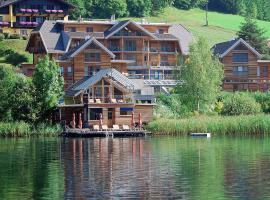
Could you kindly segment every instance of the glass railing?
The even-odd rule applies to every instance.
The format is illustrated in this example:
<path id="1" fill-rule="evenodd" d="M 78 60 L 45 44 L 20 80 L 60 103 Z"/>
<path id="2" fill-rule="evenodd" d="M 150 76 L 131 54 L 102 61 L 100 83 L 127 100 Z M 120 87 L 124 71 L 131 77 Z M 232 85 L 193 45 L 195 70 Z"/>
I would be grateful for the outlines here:
<path id="1" fill-rule="evenodd" d="M 92 102 L 92 104 L 109 103 L 113 103 L 111 104 L 118 103 L 116 104 L 127 103 L 134 103 L 134 101 L 130 96 L 126 95 L 112 95 L 112 96 L 111 98 L 109 94 L 105 95 L 106 97 L 97 96 L 93 96 L 88 99 L 90 100 L 88 100 L 91 105 Z"/>

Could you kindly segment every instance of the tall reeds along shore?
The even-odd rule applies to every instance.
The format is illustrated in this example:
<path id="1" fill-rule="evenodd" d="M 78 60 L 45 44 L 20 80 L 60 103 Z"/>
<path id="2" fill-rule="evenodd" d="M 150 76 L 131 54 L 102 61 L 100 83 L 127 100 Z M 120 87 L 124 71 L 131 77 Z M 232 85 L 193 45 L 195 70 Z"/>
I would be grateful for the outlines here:
<path id="1" fill-rule="evenodd" d="M 252 115 L 230 116 L 204 116 L 194 117 L 183 119 L 157 119 L 148 125 L 148 130 L 152 132 L 155 135 L 180 135 L 184 136 L 191 133 L 195 133 L 199 132 L 206 133 L 210 132 L 214 135 L 236 135 L 234 136 L 243 135 L 270 135 L 270 115 L 265 115 Z"/>
<path id="2" fill-rule="evenodd" d="M 49 137 L 58 136 L 62 131 L 62 127 L 61 129 L 60 125 L 55 125 L 43 123 L 35 125 L 23 122 L 11 122 L 13 123 L 7 122 L 0 122 L 0 137 Z"/>

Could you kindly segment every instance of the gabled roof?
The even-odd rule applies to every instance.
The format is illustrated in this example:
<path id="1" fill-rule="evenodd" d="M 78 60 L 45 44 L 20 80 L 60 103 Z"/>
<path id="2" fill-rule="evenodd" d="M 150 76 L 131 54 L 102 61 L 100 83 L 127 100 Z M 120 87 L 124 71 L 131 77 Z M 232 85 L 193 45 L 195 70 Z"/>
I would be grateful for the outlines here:
<path id="1" fill-rule="evenodd" d="M 214 55 L 218 55 L 221 59 L 222 58 L 228 54 L 231 51 L 235 48 L 240 44 L 242 44 L 252 51 L 258 58 L 261 58 L 262 56 L 259 52 L 244 40 L 241 38 L 237 39 L 236 39 L 220 43 L 217 44 L 212 48 Z"/>
<path id="2" fill-rule="evenodd" d="M 125 76 L 115 69 L 111 68 L 113 69 L 105 69 L 101 70 L 95 75 L 91 77 L 85 77 L 73 85 L 66 93 L 67 96 L 76 96 L 80 94 L 81 92 L 86 90 L 90 87 L 97 83 L 104 78 L 109 78 L 118 83 L 123 87 L 124 87 L 129 90 L 134 90 L 134 84 Z"/>
<path id="3" fill-rule="evenodd" d="M 101 43 L 94 38 L 95 37 L 91 37 L 88 39 L 86 38 L 84 42 L 81 43 L 77 46 L 66 53 L 63 57 L 64 60 L 67 59 L 75 57 L 77 55 L 84 49 L 88 46 L 93 43 L 98 46 L 102 49 L 112 58 L 116 57 L 115 56 L 114 54 Z"/>
<path id="4" fill-rule="evenodd" d="M 178 39 L 180 48 L 182 52 L 183 55 L 188 55 L 189 53 L 189 47 L 191 43 L 192 43 L 194 39 L 193 36 L 190 31 L 180 24 L 176 24 L 169 27 L 168 33 L 172 35 Z"/>
<path id="5" fill-rule="evenodd" d="M 0 8 L 5 7 L 11 4 L 17 3 L 21 1 L 24 1 L 22 0 L 1 0 L 0 3 Z M 75 8 L 75 6 L 69 3 L 64 0 L 52 0 L 54 1 L 58 1 L 69 6 L 73 8 Z"/>
<path id="6" fill-rule="evenodd" d="M 62 34 L 66 34 L 64 32 L 62 33 L 61 25 L 59 24 L 55 21 L 51 21 L 45 20 L 47 21 L 44 21 L 43 25 L 37 28 L 32 31 L 32 34 L 39 34 L 41 38 L 47 53 L 64 53 L 65 51 L 65 46 L 64 44 L 66 41 L 67 40 L 65 36 L 62 36 Z"/>
<path id="7" fill-rule="evenodd" d="M 125 21 L 120 21 L 118 22 L 106 31 L 105 32 L 105 39 L 107 39 L 112 36 L 119 31 L 128 25 L 131 24 L 135 26 L 142 31 L 147 35 L 148 35 L 156 39 L 157 39 L 156 36 L 144 28 L 142 26 L 131 20 L 123 20 Z"/>

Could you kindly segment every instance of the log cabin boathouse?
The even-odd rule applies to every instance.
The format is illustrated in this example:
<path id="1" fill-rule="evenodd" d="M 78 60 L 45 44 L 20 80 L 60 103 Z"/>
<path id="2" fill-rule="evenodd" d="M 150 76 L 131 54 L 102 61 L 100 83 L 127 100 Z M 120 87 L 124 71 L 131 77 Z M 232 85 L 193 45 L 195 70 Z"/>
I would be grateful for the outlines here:
<path id="1" fill-rule="evenodd" d="M 83 123 L 86 127 L 91 127 L 98 124 L 101 116 L 104 124 L 107 124 L 109 128 L 115 125 L 130 125 L 133 115 L 135 118 L 135 123 L 138 123 L 139 114 L 141 113 L 142 123 L 147 123 L 152 120 L 155 101 L 154 96 L 155 92 L 168 92 L 168 89 L 178 84 L 173 75 L 174 70 L 177 69 L 177 62 L 180 55 L 186 57 L 189 52 L 189 44 L 193 39 L 191 34 L 184 26 L 164 23 L 135 22 L 131 20 L 117 21 L 113 19 L 108 21 L 84 21 L 80 19 L 77 21 L 66 21 L 62 20 L 52 21 L 45 21 L 43 25 L 33 30 L 30 36 L 27 47 L 27 51 L 33 54 L 33 64 L 26 64 L 21 67 L 23 73 L 27 76 L 31 76 L 39 59 L 47 55 L 52 59 L 56 60 L 60 67 L 59 71 L 64 78 L 65 82 L 65 95 L 63 103 L 59 107 L 61 120 L 65 120 L 67 125 L 71 123 L 75 113 L 76 125 L 81 115 Z"/>

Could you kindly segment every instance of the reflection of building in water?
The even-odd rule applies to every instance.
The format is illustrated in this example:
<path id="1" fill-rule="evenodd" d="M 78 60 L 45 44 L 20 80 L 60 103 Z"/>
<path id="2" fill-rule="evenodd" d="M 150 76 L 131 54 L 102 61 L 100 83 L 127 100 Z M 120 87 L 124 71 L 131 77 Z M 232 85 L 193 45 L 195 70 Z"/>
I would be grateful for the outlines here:
<path id="1" fill-rule="evenodd" d="M 114 139 L 103 139 L 95 138 L 97 139 L 82 140 L 78 139 L 70 140 L 66 140 L 62 148 L 62 156 L 64 164 L 65 178 L 65 198 L 79 198 L 83 199 L 92 197 L 101 198 L 107 198 L 112 197 L 121 198 L 125 197 L 134 198 L 141 198 L 145 199 L 172 195 L 174 192 L 173 179 L 169 179 L 162 175 L 162 168 L 157 167 L 155 162 L 159 162 L 152 157 L 151 146 L 144 138 Z"/>

